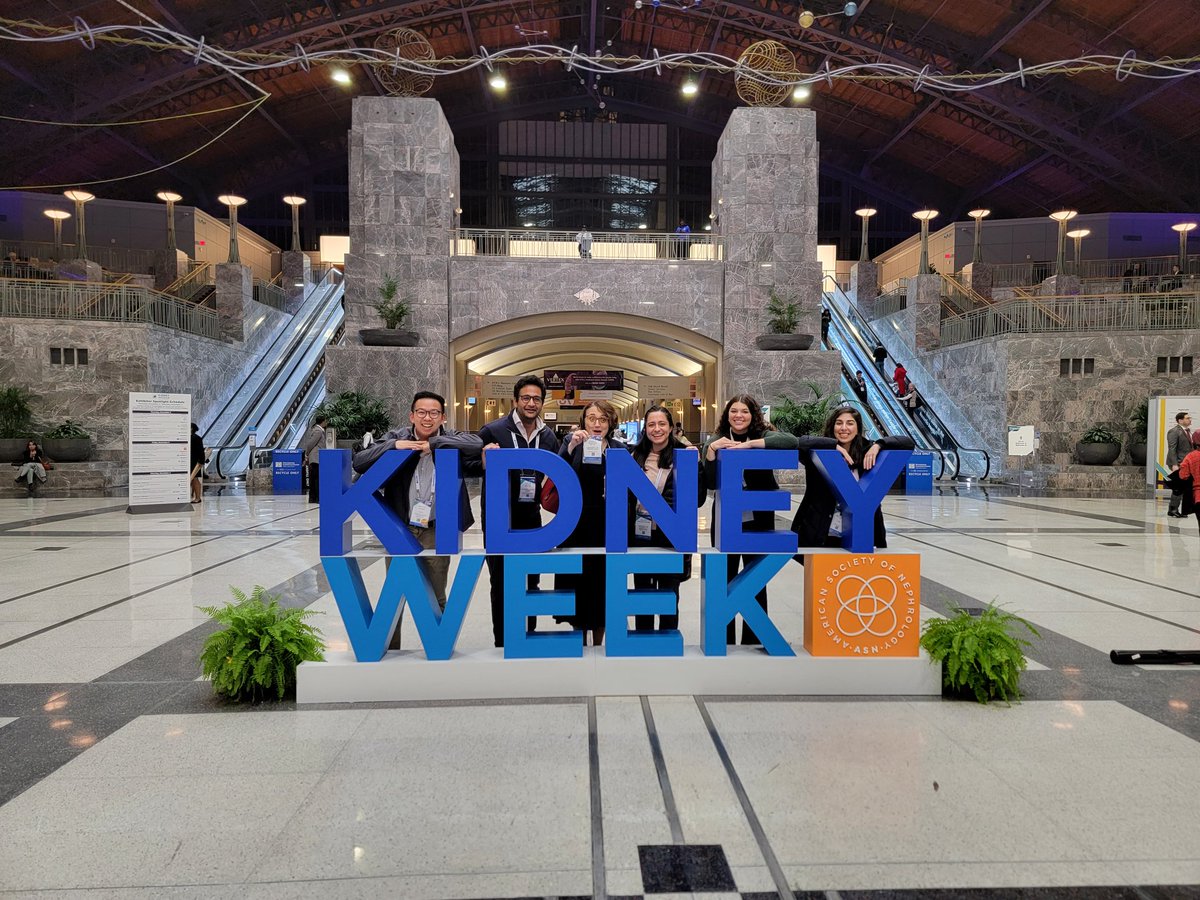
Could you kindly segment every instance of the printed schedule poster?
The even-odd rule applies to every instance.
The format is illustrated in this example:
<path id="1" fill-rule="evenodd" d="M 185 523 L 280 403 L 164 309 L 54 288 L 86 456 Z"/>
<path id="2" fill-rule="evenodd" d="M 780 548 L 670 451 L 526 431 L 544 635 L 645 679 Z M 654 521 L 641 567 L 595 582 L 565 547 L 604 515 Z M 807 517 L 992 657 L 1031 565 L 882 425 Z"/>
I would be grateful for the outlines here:
<path id="1" fill-rule="evenodd" d="M 189 477 L 191 401 L 190 394 L 129 393 L 129 512 L 190 510 Z"/>

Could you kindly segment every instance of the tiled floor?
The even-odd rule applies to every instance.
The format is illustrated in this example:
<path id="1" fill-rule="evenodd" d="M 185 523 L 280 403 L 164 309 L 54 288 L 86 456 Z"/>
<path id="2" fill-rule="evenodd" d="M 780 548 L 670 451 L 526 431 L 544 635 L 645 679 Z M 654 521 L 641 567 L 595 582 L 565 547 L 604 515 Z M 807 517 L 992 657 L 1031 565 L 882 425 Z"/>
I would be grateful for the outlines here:
<path id="1" fill-rule="evenodd" d="M 1195 668 L 1113 666 L 1109 649 L 1200 648 L 1200 542 L 1194 521 L 1169 520 L 1155 501 L 1018 497 L 1004 490 L 944 490 L 931 498 L 890 497 L 885 504 L 893 546 L 922 552 L 924 614 L 996 600 L 1033 621 L 1044 635 L 1032 650 L 1024 703 L 1010 708 L 928 699 L 641 697 L 297 708 L 288 702 L 249 709 L 218 704 L 198 675 L 196 656 L 210 626 L 196 607 L 225 601 L 229 585 L 265 586 L 317 611 L 330 648 L 345 649 L 346 637 L 317 561 L 316 509 L 292 497 L 209 496 L 192 514 L 129 517 L 120 498 L 0 501 L 0 894 L 18 896 L 237 898 L 648 896 L 1200 898 L 1200 672 Z M 800 569 L 792 564 L 771 586 L 771 617 L 786 635 L 800 632 Z M 488 646 L 491 638 L 485 575 L 463 628 L 460 649 Z M 681 630 L 689 644 L 699 641 L 698 584 L 685 584 Z M 382 565 L 364 571 L 372 586 L 382 579 Z M 416 633 L 406 617 L 404 640 L 413 647 Z"/>

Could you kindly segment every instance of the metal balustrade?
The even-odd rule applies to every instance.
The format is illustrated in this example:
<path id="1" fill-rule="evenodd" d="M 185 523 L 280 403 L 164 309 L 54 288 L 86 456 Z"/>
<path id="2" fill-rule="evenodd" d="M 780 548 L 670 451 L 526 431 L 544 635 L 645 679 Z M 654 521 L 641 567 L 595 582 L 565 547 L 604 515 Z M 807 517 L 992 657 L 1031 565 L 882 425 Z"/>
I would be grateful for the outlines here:
<path id="1" fill-rule="evenodd" d="M 907 292 L 893 292 L 881 295 L 874 300 L 872 318 L 880 318 L 900 312 L 907 307 Z"/>
<path id="2" fill-rule="evenodd" d="M 287 291 L 278 284 L 264 282 L 260 280 L 254 280 L 252 287 L 252 295 L 254 300 L 280 310 L 286 310 L 287 302 Z"/>
<path id="3" fill-rule="evenodd" d="M 1141 271 L 1132 276 L 1134 281 L 1144 279 L 1157 281 L 1160 276 L 1170 276 L 1172 267 L 1179 264 L 1178 254 L 1169 256 L 1117 258 L 1081 260 L 1077 271 L 1073 261 L 1067 260 L 1064 274 L 1077 276 L 1086 281 L 1097 279 L 1123 281 L 1128 277 L 1125 273 L 1136 265 L 1141 264 Z M 992 287 L 1028 286 L 1038 284 L 1046 278 L 1054 274 L 1054 263 L 1049 261 L 1027 262 L 991 265 Z M 1200 256 L 1187 256 L 1184 273 L 1200 271 Z M 1125 292 L 1135 291 L 1136 287 L 1126 286 Z"/>
<path id="4" fill-rule="evenodd" d="M 106 284 L 95 282 L 74 282 L 0 278 L 0 316 L 7 317 L 116 322 L 153 324 L 215 339 L 220 337 L 219 322 L 215 310 L 198 306 L 162 293 L 127 284 Z"/>
<path id="5" fill-rule="evenodd" d="M 141 274 L 153 274 L 155 250 L 138 249 L 108 246 L 103 244 L 93 245 L 89 243 L 86 250 L 88 260 L 99 264 L 105 269 L 119 272 Z M 40 268 L 52 268 L 57 257 L 55 245 L 51 242 L 21 241 L 0 241 L 0 256 L 7 257 L 10 252 L 15 252 L 21 260 L 38 260 Z M 61 261 L 75 259 L 75 243 L 62 244 Z"/>
<path id="6" fill-rule="evenodd" d="M 660 260 L 671 263 L 720 260 L 724 258 L 723 242 L 720 236 L 707 232 L 697 232 L 684 235 L 644 231 L 628 232 L 593 232 L 589 258 L 615 260 Z M 576 239 L 577 232 L 530 229 L 515 229 L 507 230 L 460 228 L 450 242 L 451 254 L 457 256 L 501 256 L 530 258 L 579 259 L 582 254 Z"/>
<path id="7" fill-rule="evenodd" d="M 1200 294 L 1191 290 L 1159 294 L 1111 295 L 1080 295 L 1065 297 L 1044 297 L 1007 300 L 986 309 L 943 320 L 941 324 L 941 342 L 943 346 L 1007 334 L 1070 332 L 1152 331 L 1195 329 L 1200 327 Z"/>

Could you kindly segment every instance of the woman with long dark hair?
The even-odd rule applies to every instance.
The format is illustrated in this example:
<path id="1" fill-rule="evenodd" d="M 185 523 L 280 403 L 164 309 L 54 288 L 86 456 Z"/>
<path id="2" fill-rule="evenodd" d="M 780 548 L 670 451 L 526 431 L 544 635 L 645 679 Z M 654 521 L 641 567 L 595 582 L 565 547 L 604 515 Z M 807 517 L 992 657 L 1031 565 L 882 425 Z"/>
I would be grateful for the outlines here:
<path id="1" fill-rule="evenodd" d="M 724 408 L 717 429 L 717 436 L 709 441 L 704 447 L 705 479 L 709 490 L 717 490 L 715 461 L 718 453 L 757 448 L 795 450 L 799 444 L 794 436 L 775 430 L 764 418 L 759 403 L 751 395 L 741 394 L 730 399 Z M 772 471 L 766 470 L 747 470 L 743 479 L 743 488 L 747 490 L 773 491 L 779 488 Z M 745 523 L 744 530 L 750 532 L 774 531 L 774 511 L 761 510 L 753 512 L 751 521 Z M 727 573 L 730 580 L 741 570 L 762 557 L 756 555 L 733 555 L 728 556 Z M 741 644 L 756 645 L 761 643 L 751 628 L 742 621 Z M 727 626 L 727 644 L 736 643 L 736 620 Z M 763 610 L 767 611 L 767 594 L 765 588 L 755 596 Z"/>
<path id="2" fill-rule="evenodd" d="M 605 498 L 606 455 L 610 447 L 625 447 L 625 441 L 617 430 L 618 420 L 615 408 L 606 401 L 592 401 L 582 410 L 579 426 L 561 446 L 558 453 L 575 469 L 582 492 L 582 511 L 574 531 L 561 546 L 603 548 L 605 544 Z M 575 594 L 575 614 L 558 620 L 570 622 L 575 628 L 591 634 L 593 647 L 603 644 L 605 625 L 605 560 L 603 554 L 585 554 L 581 574 L 561 574 L 555 576 L 555 590 L 573 590 Z"/>
<path id="3" fill-rule="evenodd" d="M 676 508 L 676 460 L 679 453 L 697 453 L 680 441 L 670 409 L 654 404 L 648 408 L 643 419 L 640 439 L 632 450 L 633 458 L 670 507 Z M 691 576 L 691 554 L 684 558 L 684 567 L 681 574 L 634 574 L 635 589 L 653 590 L 673 593 L 675 597 L 675 610 L 673 614 L 659 616 L 658 629 L 664 631 L 678 629 L 679 585 Z M 672 548 L 672 544 L 641 504 L 631 497 L 629 509 L 629 546 Z M 636 615 L 635 631 L 655 631 L 655 615 Z M 698 479 L 697 506 L 702 505 L 706 497 L 703 470 L 697 465 Z"/>
<path id="4" fill-rule="evenodd" d="M 873 468 L 879 452 L 887 449 L 912 450 L 915 442 L 906 436 L 884 436 L 872 442 L 865 439 L 861 414 L 855 407 L 844 405 L 835 409 L 827 419 L 822 436 L 806 436 L 799 439 L 799 454 L 806 471 L 805 493 L 791 527 L 799 536 L 799 547 L 841 547 L 842 523 L 837 500 L 831 488 L 814 464 L 812 450 L 835 449 L 839 451 L 857 478 Z M 881 508 L 876 510 L 874 525 L 874 542 L 877 547 L 886 547 L 886 532 Z"/>
<path id="5" fill-rule="evenodd" d="M 25 449 L 12 465 L 20 468 L 14 481 L 19 482 L 24 481 L 29 495 L 35 494 L 38 486 L 45 484 L 47 480 L 46 471 L 47 459 L 41 447 L 33 439 L 29 439 Z"/>

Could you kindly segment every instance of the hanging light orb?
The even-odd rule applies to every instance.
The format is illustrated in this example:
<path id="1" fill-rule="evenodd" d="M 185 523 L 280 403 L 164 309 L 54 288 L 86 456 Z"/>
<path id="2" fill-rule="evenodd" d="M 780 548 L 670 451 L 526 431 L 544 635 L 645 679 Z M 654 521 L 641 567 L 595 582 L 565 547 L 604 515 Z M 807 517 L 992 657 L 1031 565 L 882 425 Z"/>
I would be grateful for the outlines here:
<path id="1" fill-rule="evenodd" d="M 738 70 L 735 76 L 735 86 L 739 97 L 749 106 L 763 107 L 780 105 L 793 93 L 790 85 L 759 81 L 756 75 L 767 75 L 783 80 L 796 77 L 796 65 L 794 55 L 781 43 L 774 40 L 765 40 L 751 44 L 738 58 Z"/>
<path id="2" fill-rule="evenodd" d="M 436 57 L 431 44 L 421 33 L 409 28 L 397 28 L 379 35 L 374 44 L 375 48 L 385 52 L 397 60 L 417 62 L 432 62 Z M 395 62 L 389 63 L 383 62 L 375 66 L 376 75 L 383 87 L 393 96 L 421 96 L 433 87 L 434 75 L 411 72 L 399 67 Z"/>
<path id="3" fill-rule="evenodd" d="M 802 10 L 798 17 L 798 23 L 803 28 L 807 28 L 812 26 L 815 20 L 815 14 L 808 10 Z"/>

